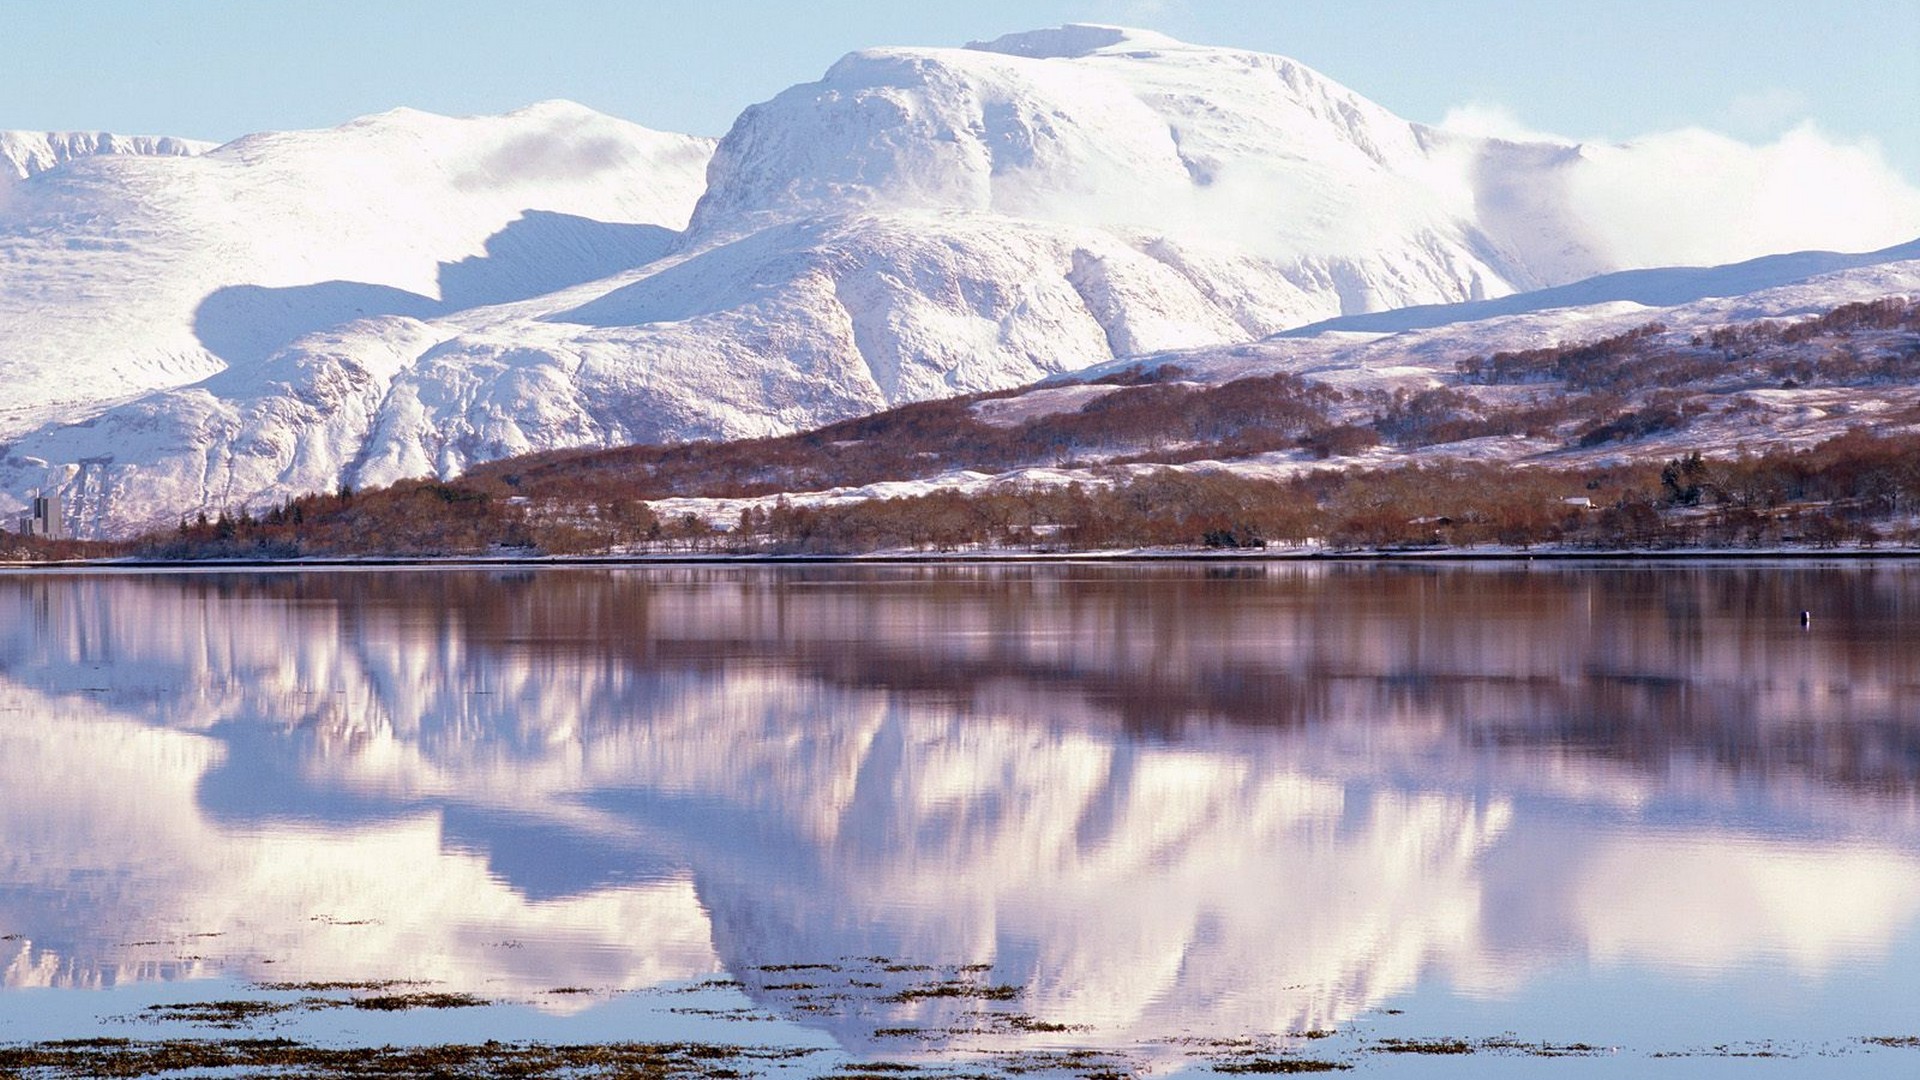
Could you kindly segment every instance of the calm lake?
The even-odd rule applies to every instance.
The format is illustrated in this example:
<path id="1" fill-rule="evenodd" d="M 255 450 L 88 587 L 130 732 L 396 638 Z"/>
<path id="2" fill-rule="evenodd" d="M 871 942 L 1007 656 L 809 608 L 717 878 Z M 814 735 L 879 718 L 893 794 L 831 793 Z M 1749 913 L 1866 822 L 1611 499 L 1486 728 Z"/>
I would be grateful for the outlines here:
<path id="1" fill-rule="evenodd" d="M 1388 1075 L 1920 1075 L 1920 563 L 1838 564 L 1252 564 L 424 569 L 282 573 L 17 573 L 0 577 L 0 1044 L 102 1035 L 132 1039 L 277 1036 L 331 1047 L 486 1040 L 698 1040 L 812 1051 L 738 1069 L 799 1077 L 883 1062 L 895 1072 L 1195 1073 L 1306 1058 Z M 391 1011 L 354 1005 L 378 994 L 416 996 Z"/>

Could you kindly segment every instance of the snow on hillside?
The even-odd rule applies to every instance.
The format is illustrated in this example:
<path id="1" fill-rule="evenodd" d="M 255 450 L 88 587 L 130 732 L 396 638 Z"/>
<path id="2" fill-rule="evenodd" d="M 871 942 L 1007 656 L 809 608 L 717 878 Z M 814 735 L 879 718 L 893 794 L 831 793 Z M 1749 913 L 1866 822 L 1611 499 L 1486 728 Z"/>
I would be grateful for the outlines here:
<path id="1" fill-rule="evenodd" d="M 1825 313 L 1841 305 L 1893 296 L 1920 296 L 1920 244 L 1908 244 L 1882 252 L 1880 259 L 1748 290 L 1734 286 L 1708 289 L 1699 298 L 1663 305 L 1608 298 L 1586 303 L 1528 306 L 1471 317 L 1484 309 L 1478 303 L 1458 306 L 1470 316 L 1398 332 L 1364 332 L 1335 327 L 1311 336 L 1280 335 L 1265 341 L 1230 349 L 1205 349 L 1155 357 L 1151 362 L 1175 362 L 1201 380 L 1218 381 L 1274 370 L 1359 381 L 1379 369 L 1451 371 L 1457 360 L 1498 351 L 1540 348 L 1613 336 L 1654 321 L 1684 333 L 1764 319 L 1792 320 Z M 1691 271 L 1696 281 L 1753 282 L 1751 265 Z M 1819 265 L 1827 253 L 1809 253 L 1803 265 Z M 1543 295 L 1565 298 L 1581 288 L 1545 291 Z M 1092 378 L 1117 364 L 1081 373 Z M 1597 295 L 1608 296 L 1612 289 L 1595 289 Z"/>
<path id="2" fill-rule="evenodd" d="M 0 437 L 13 439 L 0 474 L 0 512 L 53 473 L 70 486 L 69 523 L 80 532 L 126 532 L 196 510 L 257 506 L 312 489 L 459 472 L 476 462 L 539 449 L 783 433 L 913 400 L 1012 386 L 1148 353 L 1241 346 L 1306 323 L 1415 306 L 1487 301 L 1630 266 L 1597 238 L 1582 170 L 1636 150 L 1508 141 L 1411 124 L 1293 60 L 1110 27 L 1066 26 L 953 49 L 883 47 L 849 54 L 822 77 L 747 110 L 720 144 L 652 132 L 561 103 L 500 117 L 455 120 L 402 110 L 325 131 L 255 136 L 194 157 L 74 160 L 13 184 L 0 216 Z"/>
<path id="3" fill-rule="evenodd" d="M 126 136 L 100 132 L 40 132 L 0 130 L 0 184 L 25 179 L 74 160 L 101 155 L 172 156 L 192 156 L 213 149 L 214 143 L 172 137 Z"/>
<path id="4" fill-rule="evenodd" d="M 1566 285 L 1498 298 L 1447 305 L 1425 305 L 1343 317 L 1289 330 L 1282 337 L 1312 337 L 1332 332 L 1390 333 L 1477 322 L 1502 316 L 1621 302 L 1646 307 L 1675 307 L 1709 299 L 1735 297 L 1768 290 L 1847 269 L 1868 268 L 1920 258 L 1920 239 L 1876 252 L 1855 254 L 1815 251 L 1772 255 L 1729 266 L 1642 269 L 1606 274 Z M 1870 281 L 1868 276 L 1856 276 L 1856 282 Z"/>
<path id="5" fill-rule="evenodd" d="M 1344 329 L 1340 321 L 1317 333 L 1280 335 L 1243 345 L 1171 351 L 1110 363 L 1045 382 L 1027 393 L 990 403 L 992 411 L 1029 418 L 1084 405 L 1086 396 L 1061 392 L 1135 366 L 1178 365 L 1181 380 L 1213 385 L 1245 377 L 1283 372 L 1346 389 L 1428 388 L 1456 382 L 1458 362 L 1495 353 L 1598 341 L 1658 322 L 1681 339 L 1718 328 L 1767 320 L 1790 322 L 1827 313 L 1842 305 L 1891 297 L 1920 298 L 1920 250 L 1907 244 L 1882 253 L 1884 261 L 1852 266 L 1742 293 L 1732 283 L 1758 281 L 1750 264 L 1688 271 L 1695 285 L 1719 280 L 1726 288 L 1689 301 L 1660 306 L 1615 299 L 1563 306 L 1520 306 L 1509 314 L 1478 303 L 1457 305 L 1458 319 L 1441 318 L 1442 308 L 1426 314 L 1434 323 L 1396 332 Z M 1744 438 L 1791 437 L 1786 428 L 1739 431 L 1715 427 L 1711 419 L 1687 431 L 1696 449 L 1731 453 Z M 1801 437 L 1829 437 L 1845 430 L 1848 409 L 1812 418 L 1833 421 Z M 1808 252 L 1801 265 L 1816 266 L 1835 256 Z M 1545 290 L 1540 295 L 1566 297 L 1566 290 Z M 1809 388 L 1789 395 L 1804 398 L 1817 393 Z M 1888 393 L 1920 389 L 1895 386 Z M 1595 289 L 1602 296 L 1613 293 L 1610 287 Z"/>
<path id="6" fill-rule="evenodd" d="M 400 109 L 328 130 L 253 135 L 197 155 L 75 155 L 13 183 L 0 206 L 0 439 L 52 418 L 74 421 L 117 397 L 187 384 L 258 361 L 298 336 L 365 315 L 403 313 L 417 316 L 542 292 L 649 260 L 682 228 L 703 185 L 708 141 L 654 132 L 563 102 L 548 102 L 506 116 L 457 119 Z"/>

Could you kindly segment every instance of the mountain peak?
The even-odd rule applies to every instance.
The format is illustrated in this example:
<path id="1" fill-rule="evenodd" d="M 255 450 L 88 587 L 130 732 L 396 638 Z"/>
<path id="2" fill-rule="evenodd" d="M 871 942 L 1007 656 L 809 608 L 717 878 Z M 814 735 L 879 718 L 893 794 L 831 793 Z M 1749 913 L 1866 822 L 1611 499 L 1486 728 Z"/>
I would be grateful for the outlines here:
<path id="1" fill-rule="evenodd" d="M 855 210 L 992 212 L 1072 226 L 1116 227 L 1144 235 L 1180 235 L 1197 246 L 1258 251 L 1279 259 L 1351 253 L 1378 235 L 1420 231 L 1452 237 L 1473 206 L 1423 179 L 1436 167 L 1414 126 L 1286 57 L 1189 45 L 1152 32 L 1089 23 L 1007 35 L 962 49 L 885 48 L 856 51 L 837 61 L 820 81 L 794 87 L 745 112 L 722 143 L 692 232 L 706 237 L 760 223 Z M 1350 227 L 1356 221 L 1378 222 L 1383 208 L 1401 216 L 1389 226 Z"/>
<path id="2" fill-rule="evenodd" d="M 1104 24 L 1076 23 L 1057 27 L 1006 34 L 991 41 L 970 41 L 964 48 L 1035 59 L 1073 59 L 1116 48 L 1138 49 L 1182 48 L 1184 44 L 1172 38 L 1154 32 Z"/>
<path id="3" fill-rule="evenodd" d="M 382 126 L 404 127 L 444 123 L 453 118 L 442 114 L 403 105 L 356 117 L 343 123 L 338 128 Z"/>
<path id="4" fill-rule="evenodd" d="M 605 118 L 607 114 L 575 101 L 563 98 L 549 98 L 534 102 L 513 110 L 505 115 L 515 117 L 585 119 Z"/>

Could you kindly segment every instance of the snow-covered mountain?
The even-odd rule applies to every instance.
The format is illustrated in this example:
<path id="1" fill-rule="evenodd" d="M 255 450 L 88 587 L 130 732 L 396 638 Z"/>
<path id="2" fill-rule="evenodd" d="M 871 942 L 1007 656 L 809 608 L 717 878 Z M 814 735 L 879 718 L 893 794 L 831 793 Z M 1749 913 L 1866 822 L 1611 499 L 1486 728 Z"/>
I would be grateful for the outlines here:
<path id="1" fill-rule="evenodd" d="M 214 148 L 212 143 L 172 137 L 126 136 L 102 132 L 46 132 L 0 131 L 0 184 L 25 179 L 71 161 L 99 155 L 192 156 Z"/>
<path id="2" fill-rule="evenodd" d="M 567 104 L 546 104 L 504 117 L 454 120 L 401 110 L 328 131 L 256 136 L 193 157 L 89 158 L 43 169 L 0 190 L 0 439 L 0 510 L 55 474 L 77 532 L 125 532 L 195 510 L 260 504 L 317 488 L 459 472 L 475 462 L 546 448 L 776 434 L 912 400 L 1012 386 L 1130 355 L 1246 342 L 1318 320 L 1398 308 L 1490 299 L 1634 265 L 1596 230 L 1584 147 L 1467 136 L 1405 121 L 1292 60 L 1110 27 L 1069 25 L 955 49 L 889 48 L 852 53 L 815 81 L 747 110 L 719 145 L 647 131 Z"/>
<path id="3" fill-rule="evenodd" d="M 701 189 L 708 142 L 657 133 L 565 103 L 545 103 L 502 118 L 451 119 L 400 109 L 330 130 L 256 135 L 194 155 L 92 154 L 36 170 L 35 139 L 18 139 L 29 175 L 0 198 L 0 350 L 0 438 L 47 417 L 69 419 L 108 399 L 190 383 L 256 362 L 300 335 L 365 315 L 402 311 L 416 315 L 541 292 L 652 258 L 684 221 Z"/>

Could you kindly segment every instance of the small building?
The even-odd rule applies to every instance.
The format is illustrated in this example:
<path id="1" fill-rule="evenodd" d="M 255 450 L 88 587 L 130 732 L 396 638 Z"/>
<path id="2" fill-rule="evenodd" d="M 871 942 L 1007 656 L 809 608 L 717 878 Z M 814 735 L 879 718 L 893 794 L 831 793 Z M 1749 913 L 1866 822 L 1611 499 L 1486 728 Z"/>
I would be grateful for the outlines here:
<path id="1" fill-rule="evenodd" d="M 36 494 L 29 500 L 29 513 L 20 521 L 20 532 L 25 535 L 54 540 L 67 539 L 59 494 L 49 494 Z"/>
<path id="2" fill-rule="evenodd" d="M 1595 507 L 1590 496 L 1574 496 L 1566 497 L 1561 500 L 1567 506 L 1580 509 L 1590 510 Z"/>

